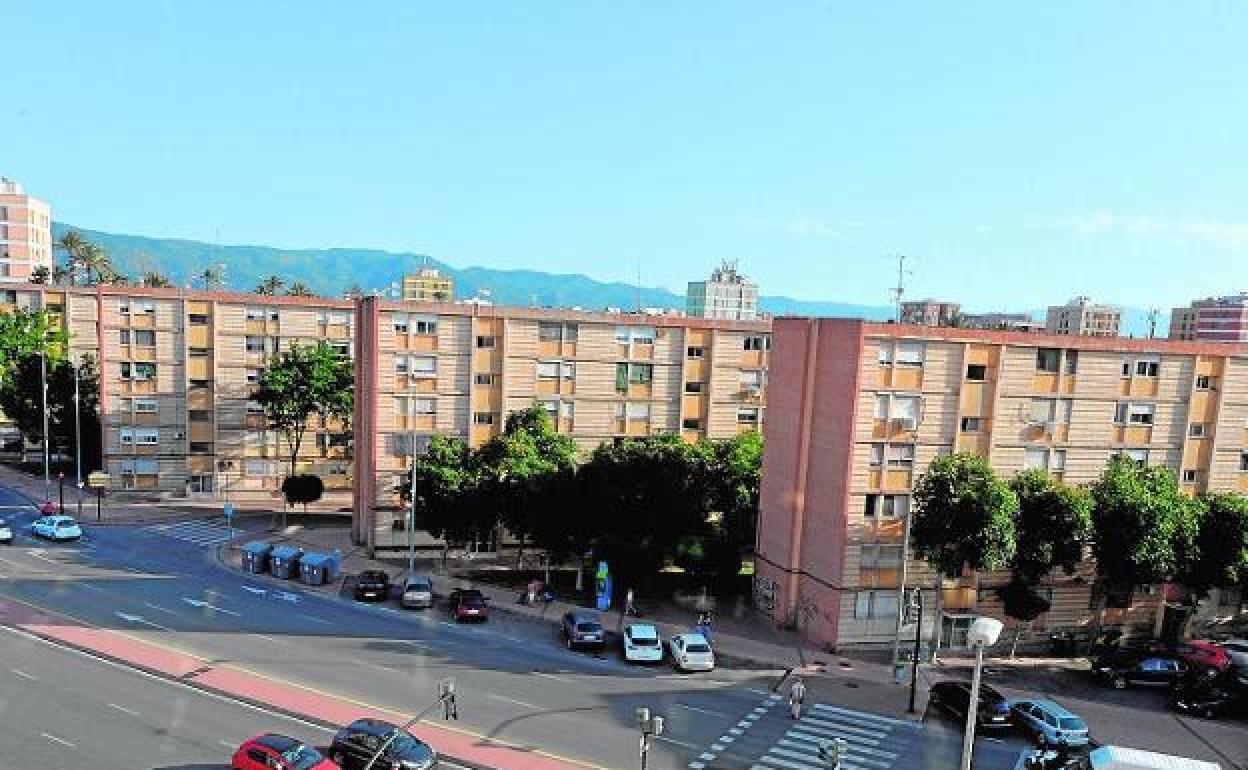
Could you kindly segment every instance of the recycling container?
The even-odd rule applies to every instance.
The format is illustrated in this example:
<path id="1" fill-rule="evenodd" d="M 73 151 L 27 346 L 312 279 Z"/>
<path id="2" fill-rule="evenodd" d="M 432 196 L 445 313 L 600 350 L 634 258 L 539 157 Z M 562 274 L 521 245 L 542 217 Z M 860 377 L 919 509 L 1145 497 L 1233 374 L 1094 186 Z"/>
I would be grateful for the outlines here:
<path id="1" fill-rule="evenodd" d="M 299 559 L 300 581 L 309 585 L 321 585 L 327 583 L 332 558 L 328 554 L 317 553 L 306 553 Z"/>
<path id="2" fill-rule="evenodd" d="M 268 570 L 271 552 L 273 548 L 271 544 L 259 541 L 245 543 L 242 550 L 242 566 L 244 571 L 253 574 L 261 574 Z"/>
<path id="3" fill-rule="evenodd" d="M 275 577 L 290 579 L 299 577 L 299 561 L 303 554 L 302 550 L 293 546 L 284 545 L 273 548 L 270 559 L 270 570 Z"/>

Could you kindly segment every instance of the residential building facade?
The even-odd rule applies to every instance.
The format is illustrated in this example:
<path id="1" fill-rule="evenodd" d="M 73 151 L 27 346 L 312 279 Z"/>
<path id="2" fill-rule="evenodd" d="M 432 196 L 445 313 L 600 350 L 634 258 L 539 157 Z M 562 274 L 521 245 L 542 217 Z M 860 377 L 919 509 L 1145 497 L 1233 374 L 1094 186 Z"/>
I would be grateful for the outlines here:
<path id="1" fill-rule="evenodd" d="M 928 299 L 902 302 L 900 312 L 900 323 L 930 326 L 949 326 L 958 324 L 961 307 L 959 303 Z"/>
<path id="2" fill-rule="evenodd" d="M 709 281 L 688 282 L 686 301 L 686 314 L 692 318 L 744 321 L 752 321 L 758 319 L 758 285 L 739 272 L 736 261 L 726 261 L 712 272 Z"/>
<path id="3" fill-rule="evenodd" d="M 1169 335 L 1171 339 L 1237 343 L 1248 343 L 1248 293 L 1243 292 L 1221 297 L 1213 297 L 1195 301 L 1185 308 L 1174 308 L 1171 314 Z"/>
<path id="4" fill-rule="evenodd" d="M 1248 492 L 1248 348 L 1229 345 L 911 326 L 836 319 L 779 319 L 774 323 L 775 351 L 771 364 L 757 555 L 756 603 L 779 623 L 794 623 L 805 635 L 834 646 L 886 645 L 894 639 L 904 528 L 916 479 L 938 455 L 963 450 L 982 455 L 1006 478 L 1024 469 L 1039 469 L 1075 485 L 1096 481 L 1114 454 L 1172 468 L 1189 494 L 1218 490 Z M 929 611 L 923 633 L 942 646 L 963 647 L 969 622 L 978 614 L 1003 615 L 995 590 L 1009 579 L 1005 573 L 938 576 L 926 564 L 909 559 L 907 585 L 925 588 Z M 1096 601 L 1091 564 L 1085 562 L 1076 575 L 1053 574 L 1045 586 L 1052 608 L 1036 622 L 1033 633 L 1089 626 Z M 1175 621 L 1161 586 L 1110 601 L 1106 623 L 1152 633 Z"/>
<path id="5" fill-rule="evenodd" d="M 959 325 L 964 328 L 995 330 L 1030 331 L 1045 331 L 1045 322 L 1038 321 L 1027 313 L 988 312 L 990 313 L 963 314 Z"/>
<path id="6" fill-rule="evenodd" d="M 1047 309 L 1045 328 L 1050 333 L 1063 335 L 1102 336 L 1114 337 L 1119 336 L 1122 312 L 1120 308 L 1113 306 L 1093 303 L 1090 298 L 1081 296 L 1076 298 L 1064 305 L 1051 306 Z"/>
<path id="7" fill-rule="evenodd" d="M 25 193 L 20 184 L 7 178 L 0 178 L 0 281 L 13 282 L 27 282 L 35 268 L 44 267 L 50 271 L 53 263 L 53 247 L 51 229 L 51 209 L 49 204 Z"/>
<path id="8" fill-rule="evenodd" d="M 454 298 L 454 285 L 452 277 L 442 275 L 440 271 L 431 267 L 422 267 L 414 274 L 403 275 L 401 289 L 401 298 L 405 301 L 432 302 L 451 302 Z"/>

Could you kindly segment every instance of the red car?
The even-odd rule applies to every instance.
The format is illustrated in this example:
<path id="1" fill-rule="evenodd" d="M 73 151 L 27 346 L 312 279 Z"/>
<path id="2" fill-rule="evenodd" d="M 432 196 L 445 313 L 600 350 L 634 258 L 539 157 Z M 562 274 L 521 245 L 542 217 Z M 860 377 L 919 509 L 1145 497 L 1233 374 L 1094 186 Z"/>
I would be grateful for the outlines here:
<path id="1" fill-rule="evenodd" d="M 1177 650 L 1180 656 L 1190 663 L 1202 667 L 1221 670 L 1230 665 L 1231 659 L 1226 650 L 1213 642 L 1197 640 L 1190 640 L 1179 645 Z"/>
<path id="2" fill-rule="evenodd" d="M 233 755 L 231 766 L 234 770 L 340 770 L 339 766 L 323 756 L 315 749 L 304 744 L 293 738 L 277 734 L 260 734 L 248 740 Z"/>
<path id="3" fill-rule="evenodd" d="M 459 589 L 450 593 L 449 604 L 452 615 L 456 621 L 486 621 L 488 617 L 488 609 L 485 597 L 478 589 Z"/>
<path id="4" fill-rule="evenodd" d="M 51 501 L 45 501 L 39 505 L 39 512 L 44 515 L 49 515 L 56 514 L 61 512 L 57 504 Z"/>

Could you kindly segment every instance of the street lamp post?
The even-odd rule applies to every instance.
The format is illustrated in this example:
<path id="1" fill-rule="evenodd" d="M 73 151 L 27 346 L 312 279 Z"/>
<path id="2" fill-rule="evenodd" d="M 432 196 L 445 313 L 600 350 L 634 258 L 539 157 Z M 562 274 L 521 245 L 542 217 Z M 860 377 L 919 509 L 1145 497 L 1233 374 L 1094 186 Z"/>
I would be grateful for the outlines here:
<path id="1" fill-rule="evenodd" d="M 407 530 L 408 559 L 407 572 L 409 577 L 414 574 L 415 558 L 414 528 L 416 517 L 416 435 L 414 430 L 411 435 L 411 454 L 410 485 L 409 491 L 410 501 L 408 513 Z"/>
<path id="2" fill-rule="evenodd" d="M 967 710 L 960 766 L 961 770 L 970 770 L 974 740 L 974 734 L 982 667 L 984 647 L 995 644 L 1003 627 L 1001 621 L 981 616 L 972 623 L 967 635 L 967 639 L 974 649 L 976 655 L 970 695 Z"/>
<path id="3" fill-rule="evenodd" d="M 898 685 L 902 683 L 901 675 L 904 669 L 899 668 L 901 652 L 901 635 L 904 615 L 906 610 L 904 599 L 906 589 L 908 558 L 909 545 L 911 529 L 911 516 L 908 510 L 904 518 L 903 537 L 897 599 L 897 607 L 894 643 L 892 659 L 895 680 Z"/>
<path id="4" fill-rule="evenodd" d="M 912 714 L 916 713 L 915 703 L 916 699 L 918 666 L 920 662 L 923 613 L 922 590 L 916 586 L 911 592 L 910 608 L 914 610 L 916 624 L 912 663 L 908 713 Z"/>
<path id="5" fill-rule="evenodd" d="M 635 712 L 637 721 L 641 734 L 639 746 L 640 762 L 640 770 L 646 770 L 647 766 L 648 753 L 652 736 L 661 736 L 665 726 L 665 719 L 662 715 L 653 714 L 648 707 L 638 707 Z"/>
<path id="6" fill-rule="evenodd" d="M 45 500 L 50 500 L 50 465 L 49 442 L 49 422 L 47 404 L 47 382 L 46 351 L 40 350 L 41 372 L 41 398 L 43 434 L 43 458 L 44 462 Z"/>
<path id="7" fill-rule="evenodd" d="M 64 485 L 65 475 L 63 471 L 59 471 L 58 474 L 59 509 L 60 513 L 64 514 Z"/>
<path id="8" fill-rule="evenodd" d="M 82 516 L 82 492 L 83 488 L 82 467 L 80 406 L 79 371 L 79 365 L 73 364 L 74 380 L 74 392 L 73 396 L 75 427 L 75 450 L 76 472 L 77 500 L 78 517 Z"/>

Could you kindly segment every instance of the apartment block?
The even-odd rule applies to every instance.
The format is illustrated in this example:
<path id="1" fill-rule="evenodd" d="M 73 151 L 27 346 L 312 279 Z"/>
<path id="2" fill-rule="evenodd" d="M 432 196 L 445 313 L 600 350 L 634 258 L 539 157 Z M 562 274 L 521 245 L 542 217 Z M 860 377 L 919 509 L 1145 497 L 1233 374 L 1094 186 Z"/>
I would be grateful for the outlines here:
<path id="1" fill-rule="evenodd" d="M 436 268 L 422 267 L 415 274 L 403 275 L 401 289 L 401 298 L 405 301 L 434 302 L 449 302 L 454 300 L 454 284 L 452 278 L 443 275 Z"/>
<path id="2" fill-rule="evenodd" d="M 26 282 L 35 268 L 42 266 L 51 269 L 52 261 L 51 209 L 49 204 L 25 193 L 21 185 L 7 178 L 0 178 L 0 281 Z"/>
<path id="3" fill-rule="evenodd" d="M 1121 324 L 1121 309 L 1114 306 L 1093 303 L 1090 298 L 1081 296 L 1074 299 L 1065 305 L 1051 306 L 1047 309 L 1045 328 L 1048 332 L 1061 335 L 1103 336 L 1118 337 Z"/>
<path id="4" fill-rule="evenodd" d="M 960 316 L 960 303 L 929 299 L 902 302 L 900 312 L 901 323 L 931 326 L 947 326 L 956 324 Z"/>
<path id="5" fill-rule="evenodd" d="M 805 635 L 837 647 L 891 644 L 895 628 L 905 520 L 917 478 L 935 457 L 958 450 L 980 454 L 1007 478 L 1024 469 L 1039 469 L 1075 485 L 1096 481 L 1114 454 L 1173 469 L 1189 494 L 1213 490 L 1248 492 L 1248 347 L 1233 345 L 896 325 L 837 319 L 780 319 L 775 322 L 760 512 L 756 601 L 780 623 L 795 623 Z M 943 647 L 962 647 L 971 620 L 981 614 L 1002 615 L 996 589 L 1009 579 L 1005 573 L 938 576 L 926 564 L 910 559 L 907 584 L 925 589 L 929 614 L 922 633 Z M 1074 577 L 1054 573 L 1044 588 L 1053 606 L 1035 625 L 1035 635 L 1057 628 L 1087 627 L 1094 604 L 1092 564 L 1086 562 Z M 1145 588 L 1133 597 L 1110 596 L 1106 622 L 1137 632 L 1154 633 L 1178 621 L 1163 586 Z"/>
<path id="6" fill-rule="evenodd" d="M 412 455 L 434 434 L 461 436 L 476 447 L 501 431 L 508 414 L 539 403 L 549 413 L 557 429 L 588 451 L 605 441 L 675 432 L 690 440 L 728 438 L 740 432 L 759 429 L 764 420 L 764 401 L 771 344 L 769 323 L 471 305 L 422 305 L 365 298 L 355 308 L 359 342 L 357 409 L 353 423 L 360 484 L 356 485 L 355 511 L 375 511 L 390 502 Z M 382 509 L 372 523 L 381 533 L 391 529 L 391 515 Z M 368 525 L 362 521 L 356 535 L 363 539 Z"/>
<path id="7" fill-rule="evenodd" d="M 1248 293 L 1242 293 L 1193 301 L 1188 307 L 1174 308 L 1171 314 L 1169 335 L 1171 339 L 1239 343 L 1248 343 Z"/>
<path id="8" fill-rule="evenodd" d="M 686 301 L 686 315 L 695 318 L 747 321 L 758 319 L 758 285 L 739 272 L 736 261 L 726 261 L 712 272 L 708 281 L 688 282 Z"/>

